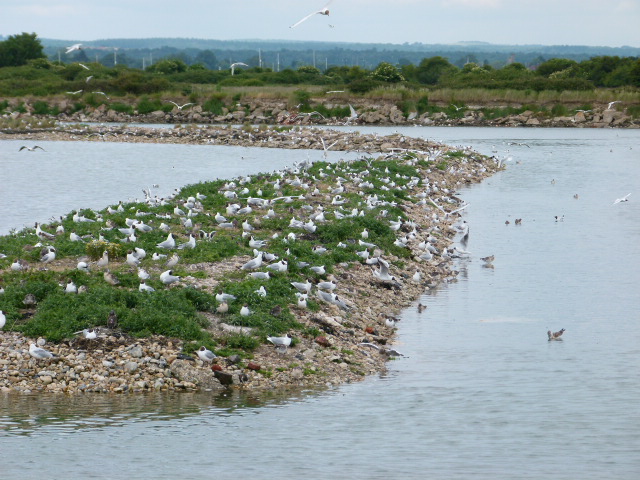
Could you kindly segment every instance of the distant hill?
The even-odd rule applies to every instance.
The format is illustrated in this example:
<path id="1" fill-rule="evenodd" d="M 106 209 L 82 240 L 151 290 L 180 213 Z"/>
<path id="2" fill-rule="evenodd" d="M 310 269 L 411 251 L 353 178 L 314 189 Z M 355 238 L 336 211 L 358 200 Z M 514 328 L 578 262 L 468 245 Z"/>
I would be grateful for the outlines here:
<path id="1" fill-rule="evenodd" d="M 463 41 L 452 44 L 437 44 L 405 43 L 401 44 L 271 40 L 248 39 L 244 40 L 222 40 L 187 38 L 105 39 L 84 42 L 80 39 L 60 40 L 42 38 L 42 43 L 46 54 L 52 59 L 74 60 L 74 56 L 64 56 L 64 47 L 77 43 L 84 43 L 83 60 L 93 61 L 97 60 L 107 65 L 112 61 L 114 49 L 117 54 L 117 63 L 139 68 L 166 57 L 177 57 L 189 64 L 201 61 L 206 50 L 212 63 L 212 52 L 218 62 L 226 68 L 230 62 L 241 61 L 254 66 L 260 65 L 280 69 L 314 64 L 320 68 L 333 65 L 356 65 L 370 69 L 383 61 L 395 64 L 419 63 L 423 58 L 442 56 L 460 67 L 468 62 L 491 65 L 497 68 L 514 61 L 530 66 L 552 58 L 568 58 L 579 62 L 595 56 L 640 57 L 640 48 L 626 46 L 618 47 L 602 47 L 571 45 L 502 45 L 476 41 Z"/>

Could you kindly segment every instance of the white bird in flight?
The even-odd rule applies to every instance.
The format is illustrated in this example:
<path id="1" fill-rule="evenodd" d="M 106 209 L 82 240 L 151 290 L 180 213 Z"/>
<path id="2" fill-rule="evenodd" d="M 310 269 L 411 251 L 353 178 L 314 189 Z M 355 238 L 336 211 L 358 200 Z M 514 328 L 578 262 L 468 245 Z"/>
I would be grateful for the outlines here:
<path id="1" fill-rule="evenodd" d="M 233 76 L 235 72 L 235 67 L 242 66 L 249 67 L 247 66 L 250 66 L 242 62 L 235 62 L 237 63 L 233 63 L 230 65 L 231 71 L 231 75 Z"/>
<path id="2" fill-rule="evenodd" d="M 613 203 L 614 204 L 620 203 L 622 202 L 626 202 L 628 201 L 628 197 L 632 194 L 630 193 L 621 198 L 616 199 Z"/>
<path id="3" fill-rule="evenodd" d="M 80 50 L 82 45 L 83 44 L 78 43 L 68 47 L 67 48 L 65 52 L 65 54 L 68 54 L 76 50 Z"/>
<path id="4" fill-rule="evenodd" d="M 290 28 L 294 28 L 296 27 L 305 21 L 317 14 L 328 16 L 329 16 L 330 12 L 328 7 L 332 2 L 333 1 L 329 1 L 326 5 L 319 10 L 311 13 L 300 20 L 294 24 L 290 26 Z"/>
<path id="5" fill-rule="evenodd" d="M 181 105 L 176 104 L 178 103 L 171 101 L 167 101 L 170 103 L 176 106 L 180 111 L 184 108 L 188 106 L 193 105 L 193 103 L 188 103 Z"/>

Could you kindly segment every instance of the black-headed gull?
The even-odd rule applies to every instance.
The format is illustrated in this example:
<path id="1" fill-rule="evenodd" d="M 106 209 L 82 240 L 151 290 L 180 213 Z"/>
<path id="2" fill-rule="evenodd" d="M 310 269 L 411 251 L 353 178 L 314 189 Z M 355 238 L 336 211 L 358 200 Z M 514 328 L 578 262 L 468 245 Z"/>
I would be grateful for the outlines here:
<path id="1" fill-rule="evenodd" d="M 628 201 L 628 197 L 632 194 L 630 193 L 622 197 L 617 199 L 612 203 L 615 204 L 623 202 L 627 202 Z"/>
<path id="2" fill-rule="evenodd" d="M 273 344 L 278 351 L 286 351 L 287 347 L 291 345 L 292 338 L 290 334 L 285 335 L 287 336 L 278 337 L 274 337 L 270 336 L 266 339 Z"/>
<path id="3" fill-rule="evenodd" d="M 171 270 L 167 270 L 160 275 L 160 280 L 166 285 L 170 285 L 168 284 L 174 283 L 180 280 L 180 277 L 173 275 L 173 271 Z"/>
<path id="4" fill-rule="evenodd" d="M 171 101 L 167 101 L 170 103 L 176 106 L 180 111 L 184 108 L 191 105 L 195 105 L 192 103 L 188 103 L 181 105 L 176 104 L 178 103 Z"/>
<path id="5" fill-rule="evenodd" d="M 209 363 L 213 362 L 213 360 L 217 358 L 217 354 L 216 356 L 212 351 L 208 350 L 205 346 L 201 346 L 199 350 L 197 352 L 198 357 L 204 362 L 209 362 Z"/>
<path id="6" fill-rule="evenodd" d="M 19 150 L 19 151 L 23 151 L 21 150 L 25 149 L 28 151 L 33 152 L 37 150 L 38 149 L 45 151 L 45 149 L 37 145 L 32 146 L 34 147 L 25 146 L 21 146 Z"/>
<path id="7" fill-rule="evenodd" d="M 250 66 L 242 62 L 235 62 L 230 65 L 231 71 L 231 73 L 232 77 L 235 73 L 235 67 L 241 66 L 248 67 Z"/>
<path id="8" fill-rule="evenodd" d="M 82 45 L 81 43 L 77 43 L 66 48 L 65 54 L 69 54 L 70 53 L 77 50 L 81 50 Z"/>
<path id="9" fill-rule="evenodd" d="M 328 7 L 332 2 L 332 0 L 319 10 L 313 12 L 309 14 L 294 24 L 290 26 L 290 28 L 294 28 L 296 27 L 310 18 L 317 14 L 328 16 L 329 16 L 330 12 Z"/>
<path id="10" fill-rule="evenodd" d="M 29 349 L 29 354 L 37 360 L 50 359 L 56 356 L 49 351 L 39 347 L 35 344 L 31 342 Z"/>
<path id="11" fill-rule="evenodd" d="M 561 330 L 552 333 L 549 329 L 548 334 L 548 341 L 552 341 L 561 340 L 563 339 L 561 337 L 565 330 L 563 327 Z"/>

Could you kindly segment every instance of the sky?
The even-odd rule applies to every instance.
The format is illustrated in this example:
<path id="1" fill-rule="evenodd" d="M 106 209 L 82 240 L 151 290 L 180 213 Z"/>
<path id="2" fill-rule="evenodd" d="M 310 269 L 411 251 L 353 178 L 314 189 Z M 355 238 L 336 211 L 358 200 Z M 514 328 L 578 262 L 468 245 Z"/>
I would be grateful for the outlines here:
<path id="1" fill-rule="evenodd" d="M 478 41 L 499 44 L 522 45 L 531 44 L 552 45 L 625 46 L 640 47 L 640 0 L 332 0 L 328 5 L 330 16 L 314 15 L 294 29 L 289 27 L 307 15 L 322 9 L 327 5 L 327 0 L 28 0 L 0 0 L 0 35 L 6 36 L 24 33 L 35 33 L 41 38 L 81 41 L 87 41 L 111 38 L 192 38 L 226 40 L 243 39 L 327 41 L 401 44 L 405 43 L 448 44 L 464 41 Z"/>

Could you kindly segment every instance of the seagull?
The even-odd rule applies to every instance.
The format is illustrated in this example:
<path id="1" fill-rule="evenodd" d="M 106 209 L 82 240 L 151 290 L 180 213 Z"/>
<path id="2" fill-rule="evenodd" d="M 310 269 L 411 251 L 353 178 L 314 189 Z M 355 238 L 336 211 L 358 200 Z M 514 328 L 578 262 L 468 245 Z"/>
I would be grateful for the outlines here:
<path id="1" fill-rule="evenodd" d="M 0 311 L 0 329 L 1 329 L 5 326 L 6 322 L 6 317 L 3 311 L 1 309 Z"/>
<path id="2" fill-rule="evenodd" d="M 270 336 L 266 338 L 268 341 L 275 345 L 277 351 L 285 352 L 290 345 L 292 340 L 291 335 L 287 334 L 286 336 L 280 337 L 274 337 Z"/>
<path id="3" fill-rule="evenodd" d="M 150 278 L 150 275 L 145 269 L 138 267 L 138 277 L 142 280 L 146 280 Z"/>
<path id="4" fill-rule="evenodd" d="M 180 277 L 173 275 L 173 271 L 171 270 L 167 270 L 160 275 L 160 280 L 166 285 L 176 282 L 180 280 Z"/>
<path id="5" fill-rule="evenodd" d="M 114 286 L 119 284 L 120 282 L 118 278 L 108 270 L 104 272 L 103 277 L 106 282 Z"/>
<path id="6" fill-rule="evenodd" d="M 235 72 L 235 67 L 242 66 L 248 67 L 250 66 L 242 62 L 235 62 L 237 63 L 233 63 L 230 65 L 231 71 L 231 75 L 233 76 Z"/>
<path id="7" fill-rule="evenodd" d="M 51 233 L 45 231 L 41 229 L 40 224 L 36 222 L 35 224 L 36 234 L 41 240 L 50 240 L 55 239 L 55 235 Z"/>
<path id="8" fill-rule="evenodd" d="M 108 252 L 106 249 L 103 253 L 102 257 L 97 261 L 97 266 L 101 268 L 107 266 L 109 262 L 108 253 Z"/>
<path id="9" fill-rule="evenodd" d="M 197 354 L 200 359 L 204 362 L 213 362 L 213 360 L 217 358 L 217 354 L 216 356 L 212 351 L 208 350 L 205 346 L 201 346 L 199 350 L 197 350 Z"/>
<path id="10" fill-rule="evenodd" d="M 78 291 L 77 287 L 72 280 L 68 280 L 68 281 L 65 288 L 65 292 L 68 293 L 77 293 Z"/>
<path id="11" fill-rule="evenodd" d="M 290 28 L 294 28 L 296 27 L 305 21 L 317 14 L 328 16 L 329 16 L 330 11 L 329 11 L 328 7 L 332 2 L 333 1 L 329 1 L 326 5 L 319 10 L 311 13 L 306 16 L 294 24 L 290 26 Z"/>
<path id="12" fill-rule="evenodd" d="M 48 247 L 48 248 L 42 256 L 41 255 L 40 261 L 46 264 L 51 262 L 51 261 L 55 260 L 56 256 L 56 252 L 54 247 Z"/>
<path id="13" fill-rule="evenodd" d="M 163 248 L 168 249 L 175 248 L 176 243 L 174 238 L 173 237 L 172 233 L 169 233 L 169 234 L 166 240 L 158 244 L 157 245 L 158 248 Z"/>
<path id="14" fill-rule="evenodd" d="M 549 330 L 548 333 L 548 341 L 553 341 L 557 340 L 561 341 L 563 339 L 559 337 L 561 337 L 565 330 L 563 327 L 562 329 L 558 331 L 553 333 Z"/>
<path id="15" fill-rule="evenodd" d="M 76 335 L 81 334 L 83 334 L 84 338 L 89 339 L 96 339 L 97 337 L 97 332 L 95 329 L 91 328 L 92 329 L 84 329 L 75 333 Z"/>
<path id="16" fill-rule="evenodd" d="M 378 279 L 383 282 L 396 281 L 396 277 L 389 274 L 389 263 L 381 258 L 379 258 L 379 262 L 380 266 L 379 270 L 372 269 L 373 275 Z"/>
<path id="17" fill-rule="evenodd" d="M 176 104 L 178 103 L 171 101 L 167 101 L 170 103 L 176 106 L 180 111 L 184 108 L 190 105 L 194 105 L 194 103 L 188 103 L 181 105 Z"/>
<path id="18" fill-rule="evenodd" d="M 107 321 L 107 327 L 112 330 L 116 328 L 118 323 L 118 318 L 116 313 L 115 310 L 111 310 L 108 316 Z"/>
<path id="19" fill-rule="evenodd" d="M 31 152 L 35 151 L 38 149 L 45 151 L 46 151 L 45 149 L 37 145 L 32 146 L 34 147 L 22 146 L 20 147 L 19 151 L 21 151 L 24 149 Z"/>
<path id="20" fill-rule="evenodd" d="M 143 279 L 139 285 L 139 291 L 142 292 L 154 292 L 155 290 L 154 288 L 146 284 L 146 280 Z"/>
<path id="21" fill-rule="evenodd" d="M 49 351 L 42 348 L 38 347 L 33 343 L 31 343 L 29 349 L 29 354 L 37 360 L 48 359 L 55 357 L 55 355 Z"/>
<path id="22" fill-rule="evenodd" d="M 617 103 L 621 103 L 621 101 L 613 101 L 608 103 L 607 110 L 610 110 L 613 106 L 614 105 Z"/>
<path id="23" fill-rule="evenodd" d="M 196 245 L 195 236 L 194 238 L 192 234 L 190 234 L 189 239 L 188 241 L 178 246 L 178 249 L 186 249 L 184 248 L 194 249 Z"/>
<path id="24" fill-rule="evenodd" d="M 106 93 L 99 91 L 93 91 L 92 93 L 101 95 L 105 96 L 109 101 L 110 99 L 110 98 Z"/>
<path id="25" fill-rule="evenodd" d="M 243 270 L 253 270 L 258 268 L 262 265 L 262 261 L 263 253 L 259 252 L 257 256 L 243 265 L 241 268 Z"/>
<path id="26" fill-rule="evenodd" d="M 25 261 L 20 259 L 16 259 L 11 265 L 11 270 L 16 271 L 20 271 L 24 270 L 28 268 L 28 263 Z"/>
<path id="27" fill-rule="evenodd" d="M 347 119 L 347 120 L 344 124 L 344 125 L 348 125 L 351 121 L 353 121 L 357 120 L 358 116 L 358 114 L 351 104 L 349 104 L 350 111 L 350 115 Z"/>
<path id="28" fill-rule="evenodd" d="M 72 95 L 77 95 L 83 92 L 84 90 L 80 89 L 82 90 L 72 91 L 74 92 L 70 91 L 68 91 L 65 93 Z"/>
<path id="29" fill-rule="evenodd" d="M 133 266 L 137 266 L 140 262 L 140 260 L 135 254 L 132 250 L 129 250 L 126 257 L 126 263 L 129 265 Z"/>
<path id="30" fill-rule="evenodd" d="M 219 292 L 221 293 L 216 293 L 216 300 L 221 303 L 224 302 L 230 302 L 236 299 L 236 296 L 229 293 Z"/>
<path id="31" fill-rule="evenodd" d="M 252 313 L 251 312 L 249 308 L 246 304 L 242 306 L 240 310 L 240 315 L 244 316 L 248 316 Z"/>
<path id="32" fill-rule="evenodd" d="M 68 54 L 72 52 L 77 50 L 81 50 L 82 43 L 78 43 L 70 46 L 66 48 L 65 54 Z"/>
<path id="33" fill-rule="evenodd" d="M 628 197 L 632 194 L 630 193 L 625 196 L 621 198 L 616 199 L 613 203 L 614 205 L 618 203 L 625 202 L 629 201 L 628 200 Z"/>
<path id="34" fill-rule="evenodd" d="M 304 293 L 310 293 L 312 286 L 311 281 L 310 283 L 307 279 L 306 283 L 298 282 L 291 282 L 291 285 L 296 288 L 299 292 Z"/>

